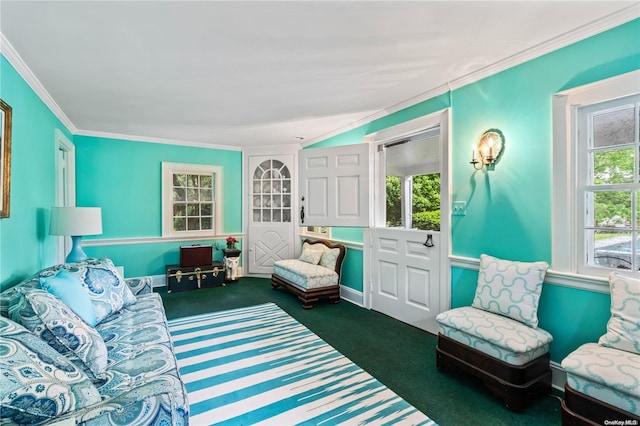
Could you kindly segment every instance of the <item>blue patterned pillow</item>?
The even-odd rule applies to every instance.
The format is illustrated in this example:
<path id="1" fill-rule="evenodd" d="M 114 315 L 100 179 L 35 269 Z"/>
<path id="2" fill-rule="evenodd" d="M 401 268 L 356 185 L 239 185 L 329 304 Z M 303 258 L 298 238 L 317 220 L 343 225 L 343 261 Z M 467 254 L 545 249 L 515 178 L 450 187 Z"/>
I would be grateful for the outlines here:
<path id="1" fill-rule="evenodd" d="M 611 293 L 611 317 L 607 325 L 607 333 L 600 338 L 598 343 L 603 346 L 614 348 L 638 354 L 640 354 L 640 280 L 635 279 L 615 272 L 610 272 L 609 278 Z"/>
<path id="2" fill-rule="evenodd" d="M 55 276 L 43 277 L 39 277 L 39 286 L 55 296 L 62 301 L 88 324 L 93 327 L 96 325 L 96 318 L 94 309 L 88 294 L 75 276 L 66 270 L 62 269 L 57 272 Z"/>
<path id="3" fill-rule="evenodd" d="M 538 325 L 538 319 L 537 315 L 539 299 L 541 294 L 543 282 L 548 266 L 547 262 L 519 262 L 503 260 L 482 253 L 480 257 L 480 268 L 475 296 L 472 306 L 476 308 L 502 315 L 523 323 L 535 329 Z"/>
<path id="4" fill-rule="evenodd" d="M 125 281 L 119 274 L 116 269 L 111 260 L 106 258 L 96 259 L 89 258 L 82 262 L 65 264 L 46 270 L 41 273 L 41 277 L 55 275 L 59 269 L 65 269 L 77 277 L 89 295 L 96 315 L 96 323 L 99 324 L 110 315 L 119 311 L 124 307 L 134 304 L 136 302 L 136 298 Z"/>
<path id="5" fill-rule="evenodd" d="M 100 402 L 101 397 L 97 389 L 89 379 L 63 356 L 40 339 L 18 324 L 0 316 L 0 391 L 0 417 L 3 423 L 37 425 L 53 418 Z"/>
<path id="6" fill-rule="evenodd" d="M 10 310 L 12 319 L 21 324 L 56 350 L 81 366 L 89 370 L 95 379 L 105 379 L 107 364 L 107 348 L 102 338 L 95 329 L 87 324 L 67 306 L 61 301 L 46 291 L 38 289 L 26 289 L 24 296 L 15 307 Z"/>

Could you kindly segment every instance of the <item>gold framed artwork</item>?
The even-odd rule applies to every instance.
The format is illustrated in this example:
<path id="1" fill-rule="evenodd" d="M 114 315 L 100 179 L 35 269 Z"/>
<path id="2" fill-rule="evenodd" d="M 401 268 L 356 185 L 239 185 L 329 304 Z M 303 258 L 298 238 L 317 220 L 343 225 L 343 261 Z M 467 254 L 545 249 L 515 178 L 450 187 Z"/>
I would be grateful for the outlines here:
<path id="1" fill-rule="evenodd" d="M 2 191 L 0 198 L 0 218 L 5 218 L 9 217 L 10 197 L 10 177 L 11 155 L 11 140 L 12 118 L 12 108 L 6 103 L 0 99 L 0 187 Z"/>

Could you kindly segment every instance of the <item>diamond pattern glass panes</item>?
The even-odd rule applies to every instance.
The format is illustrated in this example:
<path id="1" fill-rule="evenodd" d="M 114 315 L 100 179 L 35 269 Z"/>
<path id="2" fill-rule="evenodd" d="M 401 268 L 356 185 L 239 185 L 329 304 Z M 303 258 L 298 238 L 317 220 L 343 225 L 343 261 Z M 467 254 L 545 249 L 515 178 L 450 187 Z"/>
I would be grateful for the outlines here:
<path id="1" fill-rule="evenodd" d="M 173 178 L 173 231 L 193 231 L 212 230 L 214 222 L 214 195 L 213 191 L 214 175 L 188 174 L 174 173 Z"/>
<path id="2" fill-rule="evenodd" d="M 290 171 L 283 162 L 273 159 L 263 161 L 254 171 L 252 178 L 252 218 L 253 222 L 291 222 L 291 184 L 292 186 Z"/>

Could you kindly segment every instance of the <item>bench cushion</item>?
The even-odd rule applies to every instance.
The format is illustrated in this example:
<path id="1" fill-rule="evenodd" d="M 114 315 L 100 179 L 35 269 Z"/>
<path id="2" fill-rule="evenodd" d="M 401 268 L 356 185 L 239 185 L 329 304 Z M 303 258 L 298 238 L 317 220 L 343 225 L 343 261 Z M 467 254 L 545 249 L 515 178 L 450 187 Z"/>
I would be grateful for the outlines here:
<path id="1" fill-rule="evenodd" d="M 540 328 L 534 329 L 515 320 L 472 307 L 462 307 L 443 312 L 436 317 L 442 334 L 450 338 L 512 365 L 523 365 L 547 353 L 551 342 L 553 338 L 551 334 Z"/>
<path id="2" fill-rule="evenodd" d="M 339 276 L 335 271 L 326 267 L 319 265 L 315 265 L 295 259 L 279 260 L 274 263 L 274 273 L 279 276 L 302 287 L 307 289 L 338 285 L 339 283 Z"/>
<path id="3" fill-rule="evenodd" d="M 568 355 L 561 364 L 567 374 L 567 383 L 572 389 L 636 415 L 640 415 L 640 355 L 629 352 L 601 346 L 595 343 L 586 343 Z"/>

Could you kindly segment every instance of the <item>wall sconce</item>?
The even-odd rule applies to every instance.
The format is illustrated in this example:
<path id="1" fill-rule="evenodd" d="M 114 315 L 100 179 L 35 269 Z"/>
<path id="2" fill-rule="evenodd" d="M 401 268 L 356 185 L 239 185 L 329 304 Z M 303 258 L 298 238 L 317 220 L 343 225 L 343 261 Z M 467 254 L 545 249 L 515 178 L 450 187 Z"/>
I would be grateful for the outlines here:
<path id="1" fill-rule="evenodd" d="M 486 165 L 488 168 L 494 165 L 501 153 L 504 145 L 505 139 L 503 133 L 498 129 L 489 129 L 482 134 L 476 146 L 476 150 L 473 150 L 472 159 L 470 163 L 473 165 L 474 169 L 479 170 Z"/>

